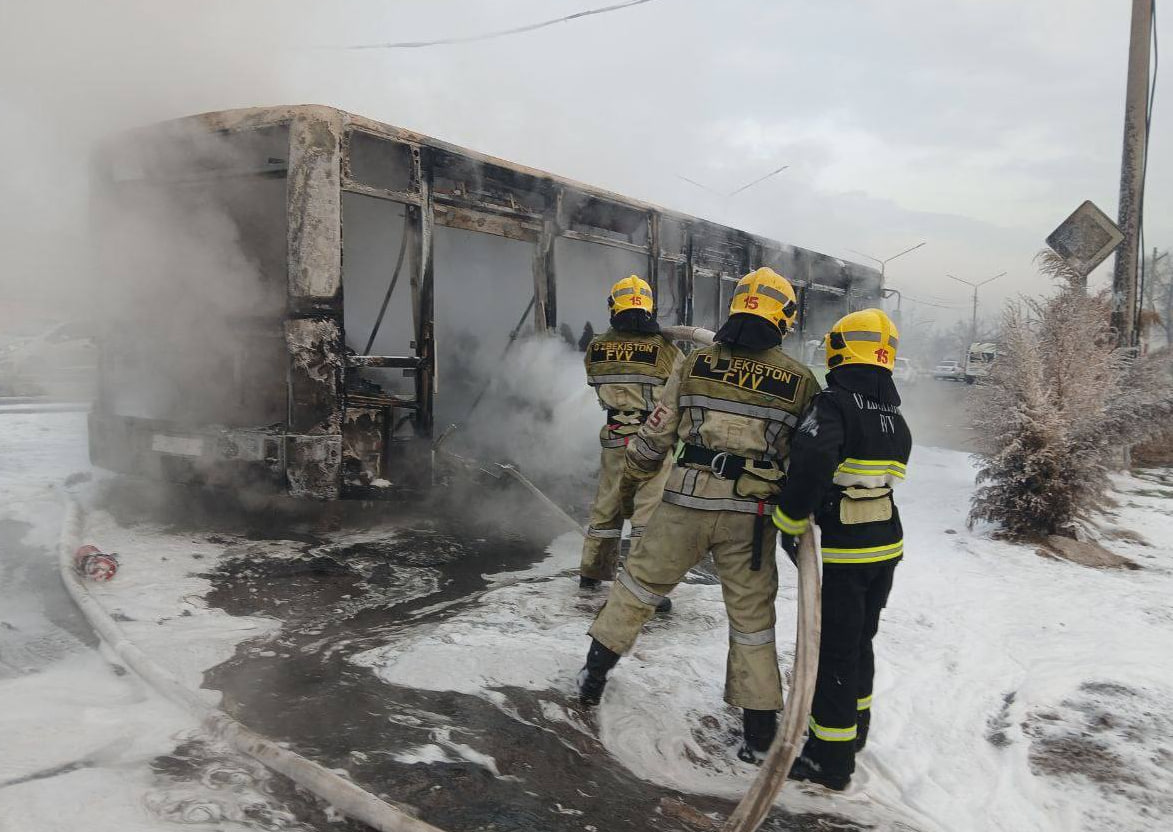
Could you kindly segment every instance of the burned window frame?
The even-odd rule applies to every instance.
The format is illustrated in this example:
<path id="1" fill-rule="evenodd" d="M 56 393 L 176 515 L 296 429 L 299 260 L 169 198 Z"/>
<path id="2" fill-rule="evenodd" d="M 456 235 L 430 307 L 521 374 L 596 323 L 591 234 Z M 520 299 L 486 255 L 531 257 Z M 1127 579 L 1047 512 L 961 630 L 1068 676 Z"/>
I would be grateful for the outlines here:
<path id="1" fill-rule="evenodd" d="M 296 106 L 210 113 L 172 123 L 213 133 L 289 125 L 290 145 L 287 163 L 287 310 L 284 335 L 289 349 L 288 419 L 271 437 L 264 447 L 288 494 L 326 499 L 342 497 L 387 498 L 415 492 L 432 481 L 436 368 L 433 231 L 441 225 L 533 243 L 534 331 L 557 331 L 559 320 L 554 244 L 559 237 L 622 249 L 646 257 L 646 275 L 661 306 L 662 323 L 693 323 L 695 277 L 709 271 L 732 280 L 759 266 L 770 265 L 793 282 L 800 299 L 797 335 L 801 340 L 822 334 L 807 332 L 812 309 L 855 308 L 879 301 L 882 284 L 878 271 L 741 231 L 461 148 L 427 136 L 324 106 Z M 395 356 L 346 354 L 344 335 L 342 259 L 342 194 L 352 193 L 405 205 L 409 235 L 405 277 L 411 294 L 414 353 Z M 396 453 L 394 467 L 405 474 L 389 490 L 347 486 L 343 472 L 343 433 L 347 410 L 371 405 L 346 391 L 347 374 L 372 367 L 390 368 L 415 374 L 415 396 L 392 405 L 411 412 L 412 430 L 403 442 L 384 432 L 382 454 Z M 366 180 L 354 168 L 349 150 L 356 135 L 387 144 L 410 169 L 406 188 L 390 188 Z"/>

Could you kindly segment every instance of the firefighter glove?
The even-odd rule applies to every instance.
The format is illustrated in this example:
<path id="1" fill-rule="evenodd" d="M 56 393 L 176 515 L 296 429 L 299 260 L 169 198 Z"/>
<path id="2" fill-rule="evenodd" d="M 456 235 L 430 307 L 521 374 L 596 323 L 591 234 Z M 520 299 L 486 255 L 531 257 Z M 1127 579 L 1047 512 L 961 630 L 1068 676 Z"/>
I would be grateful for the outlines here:
<path id="1" fill-rule="evenodd" d="M 792 518 L 782 511 L 781 507 L 775 507 L 772 516 L 773 523 L 778 528 L 780 542 L 789 559 L 797 566 L 798 539 L 809 527 L 809 519 L 805 518 L 797 519 Z"/>

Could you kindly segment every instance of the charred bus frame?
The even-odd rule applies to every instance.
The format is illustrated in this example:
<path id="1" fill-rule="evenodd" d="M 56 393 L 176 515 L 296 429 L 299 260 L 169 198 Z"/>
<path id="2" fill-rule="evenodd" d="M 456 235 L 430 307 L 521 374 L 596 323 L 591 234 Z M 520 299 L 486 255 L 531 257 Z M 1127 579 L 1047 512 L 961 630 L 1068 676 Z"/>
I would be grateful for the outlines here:
<path id="1" fill-rule="evenodd" d="M 270 267 L 284 286 L 284 310 L 269 326 L 284 345 L 284 383 L 270 385 L 265 406 L 281 418 L 258 425 L 204 417 L 200 421 L 123 412 L 118 403 L 120 350 L 105 344 L 100 362 L 98 398 L 90 418 L 91 454 L 94 463 L 118 471 L 199 484 L 256 479 L 295 496 L 329 499 L 389 497 L 426 486 L 432 479 L 438 351 L 436 301 L 436 234 L 446 228 L 522 242 L 532 247 L 525 292 L 533 291 L 525 316 L 536 332 L 558 330 L 561 295 L 575 288 L 575 275 L 560 273 L 555 246 L 586 244 L 625 253 L 655 288 L 662 322 L 716 327 L 737 278 L 754 267 L 771 266 L 792 280 L 800 299 L 799 333 L 792 344 L 820 335 L 838 315 L 879 302 L 883 279 L 876 270 L 641 202 L 467 150 L 419 134 L 323 106 L 294 106 L 209 113 L 137 132 L 138 138 L 167 143 L 178 131 L 234 138 L 264 136 L 257 162 L 239 174 L 284 179 L 284 259 Z M 368 350 L 380 325 L 369 332 L 348 332 L 344 253 L 347 231 L 343 201 L 360 199 L 388 206 L 402 226 L 396 264 L 389 254 L 379 260 L 385 282 L 376 294 L 390 299 L 403 350 Z M 116 169 L 122 139 L 115 139 L 94 158 L 95 191 L 126 189 Z M 397 373 L 407 388 L 393 391 L 353 383 L 370 372 Z M 600 279 L 589 289 L 600 306 L 608 286 Z M 160 174 L 140 166 L 135 177 L 148 180 Z M 410 291 L 410 317 L 405 310 L 405 292 Z"/>

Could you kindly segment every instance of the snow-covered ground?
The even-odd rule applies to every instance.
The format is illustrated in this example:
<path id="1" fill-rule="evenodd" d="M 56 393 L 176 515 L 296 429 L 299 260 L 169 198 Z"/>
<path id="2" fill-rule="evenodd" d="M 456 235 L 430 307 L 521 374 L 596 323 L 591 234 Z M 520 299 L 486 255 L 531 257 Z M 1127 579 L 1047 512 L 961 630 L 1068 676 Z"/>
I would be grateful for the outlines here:
<path id="1" fill-rule="evenodd" d="M 992 540 L 987 527 L 968 531 L 963 523 L 974 472 L 964 453 L 917 447 L 901 497 L 908 547 L 879 635 L 874 731 L 851 790 L 843 795 L 787 786 L 779 801 L 792 811 L 841 816 L 882 829 L 957 830 L 1144 830 L 1169 828 L 1173 809 L 1173 564 L 1170 486 L 1134 477 L 1117 478 L 1118 505 L 1105 525 L 1136 532 L 1152 545 L 1109 540 L 1109 549 L 1133 559 L 1142 569 L 1105 571 L 1041 557 L 1031 549 Z M 218 750 L 180 752 L 199 736 L 194 723 L 102 653 L 56 583 L 54 555 L 62 513 L 56 487 L 74 472 L 87 471 L 82 413 L 6 414 L 0 414 L 0 735 L 0 830 L 160 830 L 179 822 L 205 829 L 307 828 L 265 794 L 257 769 Z M 718 586 L 702 582 L 682 585 L 671 617 L 652 621 L 633 654 L 622 661 L 595 717 L 569 706 L 594 601 L 580 597 L 573 579 L 548 577 L 577 566 L 579 539 L 568 534 L 552 542 L 546 561 L 526 571 L 491 575 L 490 590 L 443 622 L 396 627 L 387 644 L 354 659 L 391 684 L 475 695 L 516 717 L 511 688 L 538 696 L 545 727 L 595 734 L 633 776 L 683 792 L 737 798 L 754 774 L 732 754 L 739 715 L 720 701 L 727 639 Z M 118 552 L 123 563 L 115 582 L 94 589 L 134 641 L 196 689 L 205 670 L 234 655 L 240 641 L 273 633 L 272 619 L 235 617 L 205 606 L 206 573 L 226 555 L 222 542 L 176 529 L 122 528 L 104 513 L 93 512 L 87 536 Z M 393 750 L 400 762 L 470 761 L 497 775 L 497 763 L 471 740 L 442 726 L 429 744 Z M 784 668 L 788 667 L 795 609 L 795 576 L 785 567 L 778 605 Z M 159 759 L 193 757 L 183 777 L 160 770 Z"/>
<path id="2" fill-rule="evenodd" d="M 787 787 L 780 801 L 797 812 L 829 811 L 886 829 L 902 822 L 924 830 L 1150 830 L 1173 823 L 1173 553 L 1167 542 L 1173 530 L 1168 498 L 1134 477 L 1119 477 L 1120 505 L 1111 522 L 1141 534 L 1151 546 L 1111 541 L 1110 547 L 1144 567 L 1136 571 L 1103 571 L 1041 557 L 1033 549 L 992 540 L 987 527 L 968 531 L 964 521 L 975 472 L 965 454 L 918 446 L 900 500 L 908 543 L 877 643 L 878 663 L 872 736 L 850 791 L 843 795 Z M 740 716 L 721 702 L 727 636 L 718 586 L 686 583 L 675 592 L 676 610 L 668 621 L 655 620 L 615 671 L 597 715 L 600 740 L 635 776 L 686 792 L 738 797 L 754 773 L 735 758 L 731 742 Z M 393 684 L 477 694 L 508 709 L 507 687 L 559 693 L 542 702 L 546 719 L 589 731 L 576 714 L 555 702 L 569 693 L 586 650 L 589 619 L 572 580 L 509 585 L 485 594 L 477 608 L 356 658 Z M 785 570 L 778 602 L 780 645 L 794 644 L 795 575 Z M 551 574 L 577 563 L 578 541 L 569 536 L 556 541 L 544 566 Z M 444 751 L 424 746 L 414 751 L 425 760 Z"/>
<path id="3" fill-rule="evenodd" d="M 159 696 L 100 647 L 59 583 L 55 558 L 64 507 L 58 488 L 72 474 L 88 471 L 84 413 L 0 414 L 0 738 L 0 830 L 15 832 L 156 832 L 179 823 L 209 830 L 304 828 L 262 792 L 265 776 L 259 767 L 212 746 L 191 745 L 200 737 L 195 720 Z M 208 582 L 194 576 L 223 549 L 197 539 L 145 529 L 126 531 L 98 512 L 87 530 L 108 551 L 118 551 L 122 564 L 114 583 L 94 588 L 131 638 L 194 689 L 200 686 L 203 670 L 232 656 L 238 642 L 270 630 L 273 621 L 232 617 L 202 605 Z M 175 777 L 159 771 L 159 759 L 167 754 L 185 776 Z"/>

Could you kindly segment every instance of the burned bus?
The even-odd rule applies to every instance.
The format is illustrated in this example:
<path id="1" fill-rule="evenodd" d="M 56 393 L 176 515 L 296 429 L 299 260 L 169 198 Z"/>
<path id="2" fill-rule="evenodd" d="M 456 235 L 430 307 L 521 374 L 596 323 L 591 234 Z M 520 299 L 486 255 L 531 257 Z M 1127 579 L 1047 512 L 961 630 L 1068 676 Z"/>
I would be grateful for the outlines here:
<path id="1" fill-rule="evenodd" d="M 434 479 L 434 440 L 478 388 L 468 370 L 469 356 L 498 350 L 512 338 L 549 336 L 573 342 L 606 325 L 603 303 L 612 281 L 634 272 L 654 286 L 661 323 L 718 327 L 738 277 L 757 266 L 770 266 L 792 280 L 800 301 L 798 348 L 848 311 L 877 303 L 882 286 L 878 271 L 644 203 L 331 108 L 293 105 L 203 114 L 119 135 L 95 151 L 92 167 L 94 249 L 103 304 L 98 393 L 89 423 L 91 458 L 100 467 L 147 477 L 196 484 L 255 484 L 298 497 L 382 499 L 419 491 Z"/>

